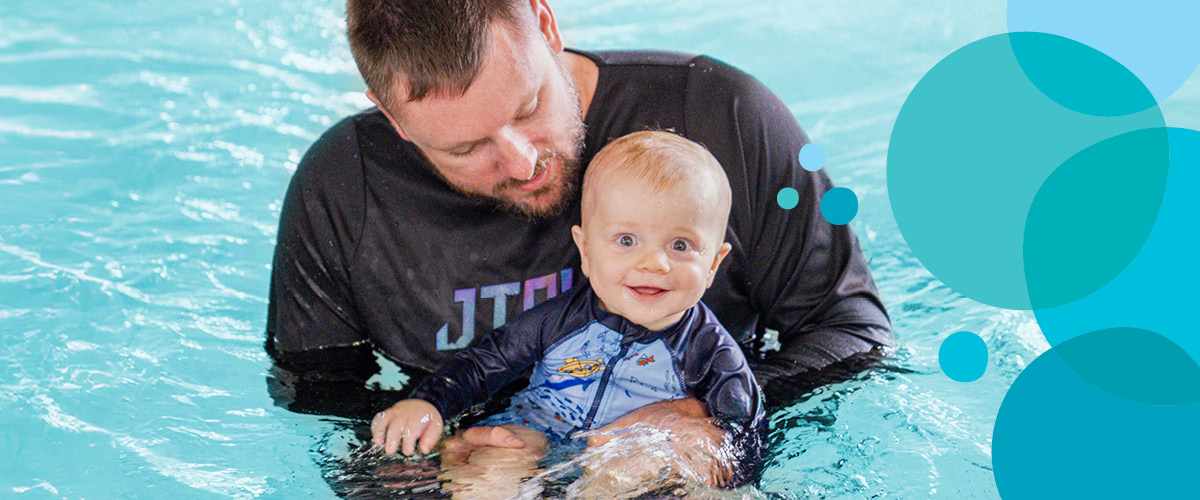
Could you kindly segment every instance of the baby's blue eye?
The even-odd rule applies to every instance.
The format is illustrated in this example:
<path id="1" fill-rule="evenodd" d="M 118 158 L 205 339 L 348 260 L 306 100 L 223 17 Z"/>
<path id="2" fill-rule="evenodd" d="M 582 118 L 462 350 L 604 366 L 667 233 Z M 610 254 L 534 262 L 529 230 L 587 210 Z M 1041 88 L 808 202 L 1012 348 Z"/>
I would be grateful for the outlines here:
<path id="1" fill-rule="evenodd" d="M 636 240 L 630 235 L 623 235 L 618 238 L 618 244 L 622 246 L 630 247 L 636 244 Z"/>
<path id="2" fill-rule="evenodd" d="M 679 252 L 684 252 L 690 249 L 690 246 L 687 241 L 679 239 L 672 242 L 672 249 Z"/>

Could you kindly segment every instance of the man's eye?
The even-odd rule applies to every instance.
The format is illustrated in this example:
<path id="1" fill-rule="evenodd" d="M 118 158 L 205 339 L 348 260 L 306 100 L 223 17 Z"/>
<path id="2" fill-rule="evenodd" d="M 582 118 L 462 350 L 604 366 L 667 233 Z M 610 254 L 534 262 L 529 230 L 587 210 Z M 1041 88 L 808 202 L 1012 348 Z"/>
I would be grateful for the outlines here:
<path id="1" fill-rule="evenodd" d="M 618 244 L 622 246 L 628 247 L 636 245 L 636 240 L 630 235 L 623 235 L 618 238 Z"/>
<path id="2" fill-rule="evenodd" d="M 672 243 L 672 249 L 679 252 L 684 252 L 689 250 L 690 246 L 688 242 L 680 239 L 681 240 L 674 240 Z"/>
<path id="3" fill-rule="evenodd" d="M 539 109 L 539 104 L 536 100 L 530 110 L 526 113 L 522 115 L 517 117 L 518 120 L 524 120 L 532 118 L 536 114 Z"/>
<path id="4" fill-rule="evenodd" d="M 525 113 L 519 116 L 517 116 L 517 120 L 527 120 L 534 117 L 532 116 L 538 113 L 538 104 L 540 104 L 540 100 L 534 96 L 533 105 L 534 106 L 530 106 L 528 112 Z"/>
<path id="5" fill-rule="evenodd" d="M 448 153 L 452 156 L 459 157 L 463 157 L 468 156 L 477 149 L 473 146 L 469 148 L 461 151 L 449 151 Z"/>

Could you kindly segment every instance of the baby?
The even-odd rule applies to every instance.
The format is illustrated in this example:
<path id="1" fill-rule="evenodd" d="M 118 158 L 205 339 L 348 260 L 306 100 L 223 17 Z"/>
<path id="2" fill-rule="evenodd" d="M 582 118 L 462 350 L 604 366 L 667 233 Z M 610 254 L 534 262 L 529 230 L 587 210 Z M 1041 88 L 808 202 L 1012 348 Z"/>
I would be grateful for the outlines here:
<path id="1" fill-rule="evenodd" d="M 623 136 L 602 149 L 590 163 L 583 182 L 581 224 L 571 230 L 581 255 L 581 269 L 588 280 L 524 313 L 480 339 L 477 345 L 463 350 L 414 389 L 411 396 L 377 415 L 372 423 L 373 441 L 388 453 L 432 450 L 443 435 L 443 419 L 481 402 L 533 366 L 529 386 L 514 396 L 508 410 L 479 422 L 481 426 L 504 426 L 527 435 L 529 429 L 558 438 L 571 438 L 578 432 L 601 428 L 633 410 L 652 403 L 690 397 L 702 401 L 734 451 L 734 484 L 744 481 L 757 464 L 765 422 L 760 390 L 739 346 L 708 308 L 699 302 L 732 246 L 724 240 L 732 196 L 723 168 L 704 147 L 670 132 L 648 131 Z"/>

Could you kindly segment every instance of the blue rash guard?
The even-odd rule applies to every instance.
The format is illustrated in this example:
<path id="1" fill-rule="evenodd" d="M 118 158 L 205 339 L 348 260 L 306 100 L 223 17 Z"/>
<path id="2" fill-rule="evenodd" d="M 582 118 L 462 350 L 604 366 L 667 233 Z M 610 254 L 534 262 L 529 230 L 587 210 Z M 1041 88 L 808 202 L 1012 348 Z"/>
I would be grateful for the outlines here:
<path id="1" fill-rule="evenodd" d="M 600 428 L 647 404 L 693 396 L 703 402 L 724 431 L 732 433 L 736 461 L 734 486 L 751 479 L 759 464 L 766 427 L 761 391 L 738 344 L 702 302 L 688 309 L 677 323 L 657 332 L 635 324 L 618 315 L 604 311 L 587 281 L 537 306 L 484 336 L 477 345 L 460 351 L 437 372 L 417 386 L 410 396 L 430 402 L 445 417 L 453 416 L 470 406 L 486 401 L 491 394 L 533 367 L 529 386 L 517 394 L 506 411 L 485 420 L 480 425 L 519 424 L 559 437 L 571 437 L 575 432 Z"/>

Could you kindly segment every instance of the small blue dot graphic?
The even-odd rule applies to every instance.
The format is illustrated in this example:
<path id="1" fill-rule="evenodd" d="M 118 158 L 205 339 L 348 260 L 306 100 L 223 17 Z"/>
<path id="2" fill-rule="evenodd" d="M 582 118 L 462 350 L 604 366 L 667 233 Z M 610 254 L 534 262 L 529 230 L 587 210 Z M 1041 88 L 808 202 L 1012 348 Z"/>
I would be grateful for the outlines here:
<path id="1" fill-rule="evenodd" d="M 834 225 L 843 225 L 849 223 L 856 216 L 858 209 L 858 199 L 855 193 L 848 188 L 839 187 L 831 189 L 824 194 L 821 200 L 820 209 L 822 214 L 827 221 Z"/>
<path id="2" fill-rule="evenodd" d="M 825 150 L 819 145 L 812 143 L 808 143 L 802 147 L 798 155 L 798 160 L 804 169 L 810 171 L 815 171 L 819 170 L 825 166 L 827 158 Z"/>
<path id="3" fill-rule="evenodd" d="M 797 206 L 799 199 L 799 193 L 793 188 L 784 188 L 780 190 L 777 196 L 777 201 L 781 208 L 789 210 Z"/>
<path id="4" fill-rule="evenodd" d="M 943 372 L 951 379 L 961 382 L 971 382 L 980 378 L 985 372 L 988 362 L 988 350 L 985 342 L 976 334 L 964 331 L 960 331 L 951 335 L 944 340 L 939 350 L 938 356 L 939 364 Z"/>

